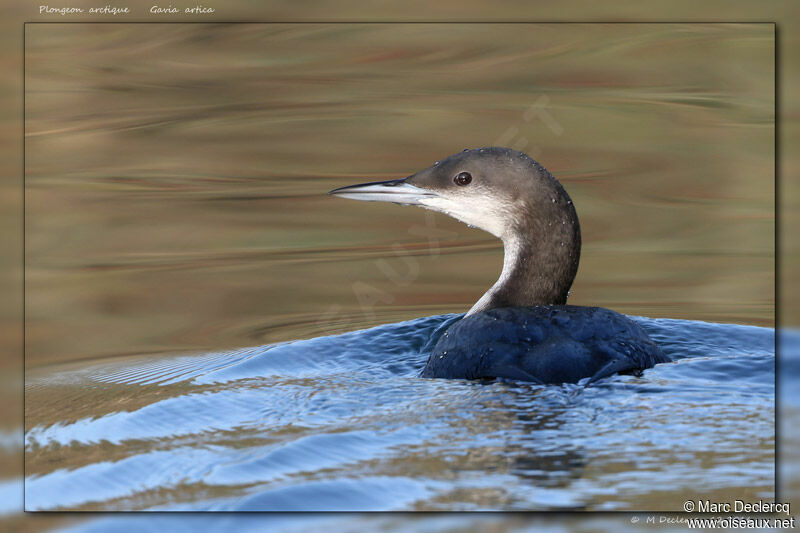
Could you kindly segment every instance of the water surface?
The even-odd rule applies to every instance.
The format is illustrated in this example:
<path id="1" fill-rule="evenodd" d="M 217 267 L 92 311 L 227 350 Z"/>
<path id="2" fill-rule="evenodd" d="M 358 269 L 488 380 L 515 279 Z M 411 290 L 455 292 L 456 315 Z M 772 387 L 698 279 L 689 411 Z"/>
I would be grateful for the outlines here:
<path id="1" fill-rule="evenodd" d="M 688 496 L 754 500 L 774 497 L 774 337 L 772 329 L 674 320 L 638 319 L 674 361 L 645 371 L 641 376 L 615 376 L 587 389 L 579 385 L 543 386 L 514 382 L 487 383 L 417 378 L 427 356 L 423 350 L 435 328 L 448 317 L 437 316 L 331 337 L 201 356 L 164 357 L 61 368 L 28 376 L 29 417 L 42 421 L 26 433 L 26 505 L 28 509 L 357 510 L 471 510 L 494 509 L 541 510 L 678 510 Z"/>
<path id="2" fill-rule="evenodd" d="M 686 497 L 768 499 L 773 496 L 774 418 L 774 30 L 772 25 L 352 24 L 31 24 L 26 27 L 26 214 L 26 504 L 28 509 L 448 509 L 677 509 Z M 603 306 L 637 316 L 675 362 L 586 388 L 418 379 L 430 335 L 443 320 L 466 310 L 499 275 L 501 244 L 484 233 L 418 209 L 338 201 L 323 194 L 346 183 L 402 177 L 466 147 L 496 144 L 522 149 L 543 163 L 568 189 L 581 219 L 584 249 L 570 304 Z"/>
<path id="3" fill-rule="evenodd" d="M 570 303 L 596 305 L 635 315 L 774 326 L 774 46 L 772 25 L 358 24 L 31 24 L 26 31 L 26 361 L 31 366 L 77 359 L 182 351 L 199 352 L 301 339 L 468 309 L 500 274 L 502 245 L 493 237 L 442 215 L 392 205 L 348 202 L 327 197 L 324 193 L 341 185 L 406 176 L 464 148 L 499 144 L 521 149 L 542 162 L 566 187 L 580 216 L 584 248 Z"/>

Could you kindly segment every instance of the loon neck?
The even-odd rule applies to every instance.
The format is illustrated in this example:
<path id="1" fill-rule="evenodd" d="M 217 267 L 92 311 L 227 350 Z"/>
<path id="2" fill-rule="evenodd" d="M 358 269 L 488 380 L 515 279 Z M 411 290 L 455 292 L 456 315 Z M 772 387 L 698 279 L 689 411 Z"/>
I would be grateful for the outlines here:
<path id="1" fill-rule="evenodd" d="M 577 271 L 580 254 L 580 231 L 577 216 L 568 198 L 556 217 L 548 216 L 549 222 L 543 222 L 535 218 L 521 228 L 516 228 L 503 236 L 504 252 L 503 268 L 499 279 L 478 301 L 469 311 L 468 315 L 494 308 L 541 305 L 561 305 L 566 303 L 568 293 Z"/>

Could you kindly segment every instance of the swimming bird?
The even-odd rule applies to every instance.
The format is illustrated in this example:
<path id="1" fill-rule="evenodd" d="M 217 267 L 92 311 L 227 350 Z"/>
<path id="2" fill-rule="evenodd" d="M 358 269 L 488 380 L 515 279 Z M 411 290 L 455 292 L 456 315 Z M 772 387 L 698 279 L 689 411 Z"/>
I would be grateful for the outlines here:
<path id="1" fill-rule="evenodd" d="M 539 163 L 520 151 L 498 147 L 466 149 L 406 178 L 347 186 L 330 191 L 330 195 L 351 199 L 415 205 L 443 213 L 498 237 L 504 244 L 503 266 L 499 279 L 472 307 L 463 318 L 453 324 L 440 336 L 420 376 L 436 378 L 491 379 L 501 378 L 539 383 L 576 383 L 586 378 L 588 383 L 617 373 L 636 372 L 669 360 L 638 324 L 624 315 L 605 308 L 565 305 L 578 268 L 581 244 L 580 226 L 573 202 L 561 184 Z"/>

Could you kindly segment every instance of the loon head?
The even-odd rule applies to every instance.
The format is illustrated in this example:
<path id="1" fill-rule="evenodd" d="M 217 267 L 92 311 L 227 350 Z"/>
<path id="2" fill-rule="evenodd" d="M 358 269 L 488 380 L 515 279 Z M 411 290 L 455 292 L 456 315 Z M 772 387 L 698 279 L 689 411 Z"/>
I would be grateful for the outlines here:
<path id="1" fill-rule="evenodd" d="M 467 224 L 484 230 L 503 240 L 532 218 L 547 217 L 553 209 L 551 204 L 561 199 L 561 194 L 553 190 L 554 180 L 544 168 L 524 153 L 506 148 L 477 148 L 460 152 L 406 178 L 348 186 L 333 190 L 329 194 L 340 197 L 368 201 L 381 201 L 409 205 L 417 205 L 446 214 Z"/>
<path id="2" fill-rule="evenodd" d="M 564 303 L 577 269 L 580 251 L 580 233 L 577 215 L 570 197 L 556 179 L 542 166 L 524 153 L 506 148 L 492 147 L 464 150 L 406 178 L 347 186 L 330 191 L 331 195 L 358 200 L 391 202 L 399 204 L 416 205 L 440 212 L 488 232 L 503 240 L 505 248 L 503 272 L 500 279 L 472 309 L 470 313 L 496 307 L 507 306 Z"/>

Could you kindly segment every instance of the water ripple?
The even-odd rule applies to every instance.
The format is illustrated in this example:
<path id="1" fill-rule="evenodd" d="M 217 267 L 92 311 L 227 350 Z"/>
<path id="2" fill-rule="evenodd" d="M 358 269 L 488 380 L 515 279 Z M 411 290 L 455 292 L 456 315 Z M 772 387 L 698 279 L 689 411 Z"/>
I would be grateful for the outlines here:
<path id="1" fill-rule="evenodd" d="M 137 508 L 237 510 L 306 509 L 309 501 L 317 509 L 625 509 L 650 492 L 655 479 L 668 494 L 662 506 L 669 509 L 679 495 L 697 490 L 765 491 L 774 481 L 774 331 L 767 328 L 635 317 L 675 360 L 646 371 L 640 376 L 614 376 L 586 389 L 575 385 L 545 386 L 511 382 L 481 383 L 417 378 L 433 333 L 456 315 L 440 315 L 328 337 L 225 352 L 90 365 L 75 370 L 32 376 L 32 382 L 54 394 L 51 406 L 93 403 L 92 415 L 32 426 L 26 434 L 26 500 L 28 509 L 120 509 Z"/>

